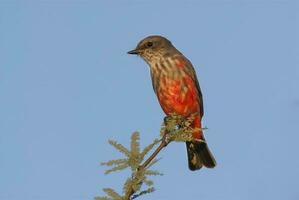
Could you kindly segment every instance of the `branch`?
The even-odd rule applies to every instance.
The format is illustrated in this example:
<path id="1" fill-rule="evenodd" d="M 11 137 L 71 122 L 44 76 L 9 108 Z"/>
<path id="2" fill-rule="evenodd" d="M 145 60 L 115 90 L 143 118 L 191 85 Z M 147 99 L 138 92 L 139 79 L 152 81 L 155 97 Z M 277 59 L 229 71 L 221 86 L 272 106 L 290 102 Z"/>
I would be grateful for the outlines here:
<path id="1" fill-rule="evenodd" d="M 101 163 L 103 165 L 110 167 L 110 169 L 106 170 L 105 174 L 109 174 L 109 173 L 130 168 L 132 173 L 130 178 L 127 179 L 124 185 L 123 190 L 123 195 L 119 194 L 110 188 L 105 188 L 104 191 L 107 195 L 106 197 L 96 197 L 95 200 L 132 200 L 142 195 L 150 193 L 154 191 L 153 182 L 147 178 L 148 176 L 157 175 L 163 175 L 157 171 L 148 169 L 158 161 L 156 158 L 160 151 L 166 147 L 170 143 L 174 141 L 177 142 L 184 142 L 193 140 L 192 136 L 194 132 L 199 130 L 192 128 L 191 125 L 194 119 L 194 114 L 187 118 L 182 117 L 174 114 L 166 117 L 160 131 L 162 139 L 155 139 L 152 143 L 148 145 L 140 152 L 140 146 L 139 139 L 140 141 L 139 132 L 134 132 L 131 137 L 131 144 L 129 149 L 115 141 L 109 140 L 110 145 L 111 145 L 125 156 L 124 158 L 116 159 Z M 159 145 L 153 152 L 146 160 L 144 158 L 147 153 L 152 150 L 154 146 Z M 142 189 L 143 184 L 147 186 L 147 189 Z"/>
<path id="2" fill-rule="evenodd" d="M 166 138 L 167 133 L 166 130 L 165 132 L 162 139 L 160 144 L 155 150 L 143 164 L 137 169 L 137 174 L 140 170 L 141 171 L 145 170 L 148 166 L 159 153 L 159 152 L 169 144 L 169 141 L 167 141 L 167 136 Z M 125 196 L 125 200 L 129 200 L 134 199 L 133 193 L 134 195 L 135 191 L 133 187 L 132 187 L 126 192 Z M 133 182 L 136 178 L 137 180 L 137 177 L 133 177 Z M 142 182 L 141 183 L 142 185 Z"/>

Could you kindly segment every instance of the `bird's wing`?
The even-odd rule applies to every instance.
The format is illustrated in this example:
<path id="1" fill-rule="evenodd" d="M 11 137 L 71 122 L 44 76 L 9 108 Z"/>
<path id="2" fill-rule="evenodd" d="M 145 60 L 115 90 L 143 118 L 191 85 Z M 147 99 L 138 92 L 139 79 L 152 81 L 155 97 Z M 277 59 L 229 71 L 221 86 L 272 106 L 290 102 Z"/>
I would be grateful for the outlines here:
<path id="1" fill-rule="evenodd" d="M 193 80 L 195 83 L 197 90 L 199 98 L 200 112 L 200 116 L 203 117 L 204 113 L 203 99 L 201 90 L 197 77 L 196 72 L 192 64 L 187 58 L 182 55 L 183 56 L 180 56 L 186 64 L 185 64 L 186 66 L 184 67 L 185 71 L 185 73 L 189 75 Z"/>

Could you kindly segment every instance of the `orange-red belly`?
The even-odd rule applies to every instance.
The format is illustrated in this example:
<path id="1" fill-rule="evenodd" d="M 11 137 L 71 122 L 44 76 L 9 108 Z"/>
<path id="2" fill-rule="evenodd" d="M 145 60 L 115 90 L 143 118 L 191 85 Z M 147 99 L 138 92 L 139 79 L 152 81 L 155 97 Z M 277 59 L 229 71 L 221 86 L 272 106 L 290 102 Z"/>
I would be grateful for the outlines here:
<path id="1" fill-rule="evenodd" d="M 187 116 L 193 113 L 198 112 L 199 112 L 199 101 L 198 92 L 196 86 L 191 78 L 185 77 L 179 80 L 167 79 L 168 78 L 161 79 L 159 91 L 158 89 L 157 94 L 161 106 L 163 110 L 167 115 L 173 113 L 175 113 L 183 116 Z"/>

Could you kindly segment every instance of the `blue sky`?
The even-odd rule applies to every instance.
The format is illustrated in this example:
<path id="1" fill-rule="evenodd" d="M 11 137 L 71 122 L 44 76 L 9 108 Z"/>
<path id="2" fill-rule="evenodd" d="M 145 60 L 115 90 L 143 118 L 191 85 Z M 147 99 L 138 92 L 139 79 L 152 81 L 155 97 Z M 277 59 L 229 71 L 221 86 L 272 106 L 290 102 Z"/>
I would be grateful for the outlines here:
<path id="1" fill-rule="evenodd" d="M 12 1 L 0 0 L 0 187 L 0 200 L 86 200 L 102 194 L 101 187 L 113 187 L 119 191 L 128 173 L 119 173 L 107 176 L 103 175 L 105 169 L 98 163 L 121 156 L 107 143 L 107 139 L 115 139 L 128 146 L 130 134 L 136 130 L 141 132 L 141 144 L 146 145 L 157 136 L 164 115 L 160 108 L 152 89 L 148 67 L 139 57 L 126 55 L 127 51 L 135 47 L 138 41 L 147 35 L 160 34 L 165 36 L 192 61 L 196 69 L 204 96 L 205 114 L 203 124 L 209 128 L 206 132 L 206 137 L 219 165 L 213 170 L 206 169 L 196 172 L 190 172 L 187 166 L 185 144 L 173 144 L 160 154 L 163 159 L 155 166 L 166 175 L 154 179 L 158 191 L 141 199 L 173 200 L 186 199 L 217 200 L 282 199 L 299 200 L 298 182 L 299 174 L 298 146 L 299 134 L 299 90 L 298 3 L 294 0 L 212 0 L 162 1 L 154 0 L 90 1 L 78 0 Z"/>

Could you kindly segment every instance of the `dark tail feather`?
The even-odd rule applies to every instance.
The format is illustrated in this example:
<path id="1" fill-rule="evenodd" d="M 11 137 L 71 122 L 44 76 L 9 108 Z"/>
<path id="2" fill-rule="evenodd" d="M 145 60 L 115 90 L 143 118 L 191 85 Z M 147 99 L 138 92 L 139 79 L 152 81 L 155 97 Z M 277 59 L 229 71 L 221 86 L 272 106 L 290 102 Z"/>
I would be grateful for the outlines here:
<path id="1" fill-rule="evenodd" d="M 186 142 L 188 158 L 189 168 L 191 171 L 198 170 L 204 166 L 208 168 L 212 168 L 216 166 L 216 161 L 209 149 L 207 143 L 203 141 L 194 141 L 190 142 Z"/>

